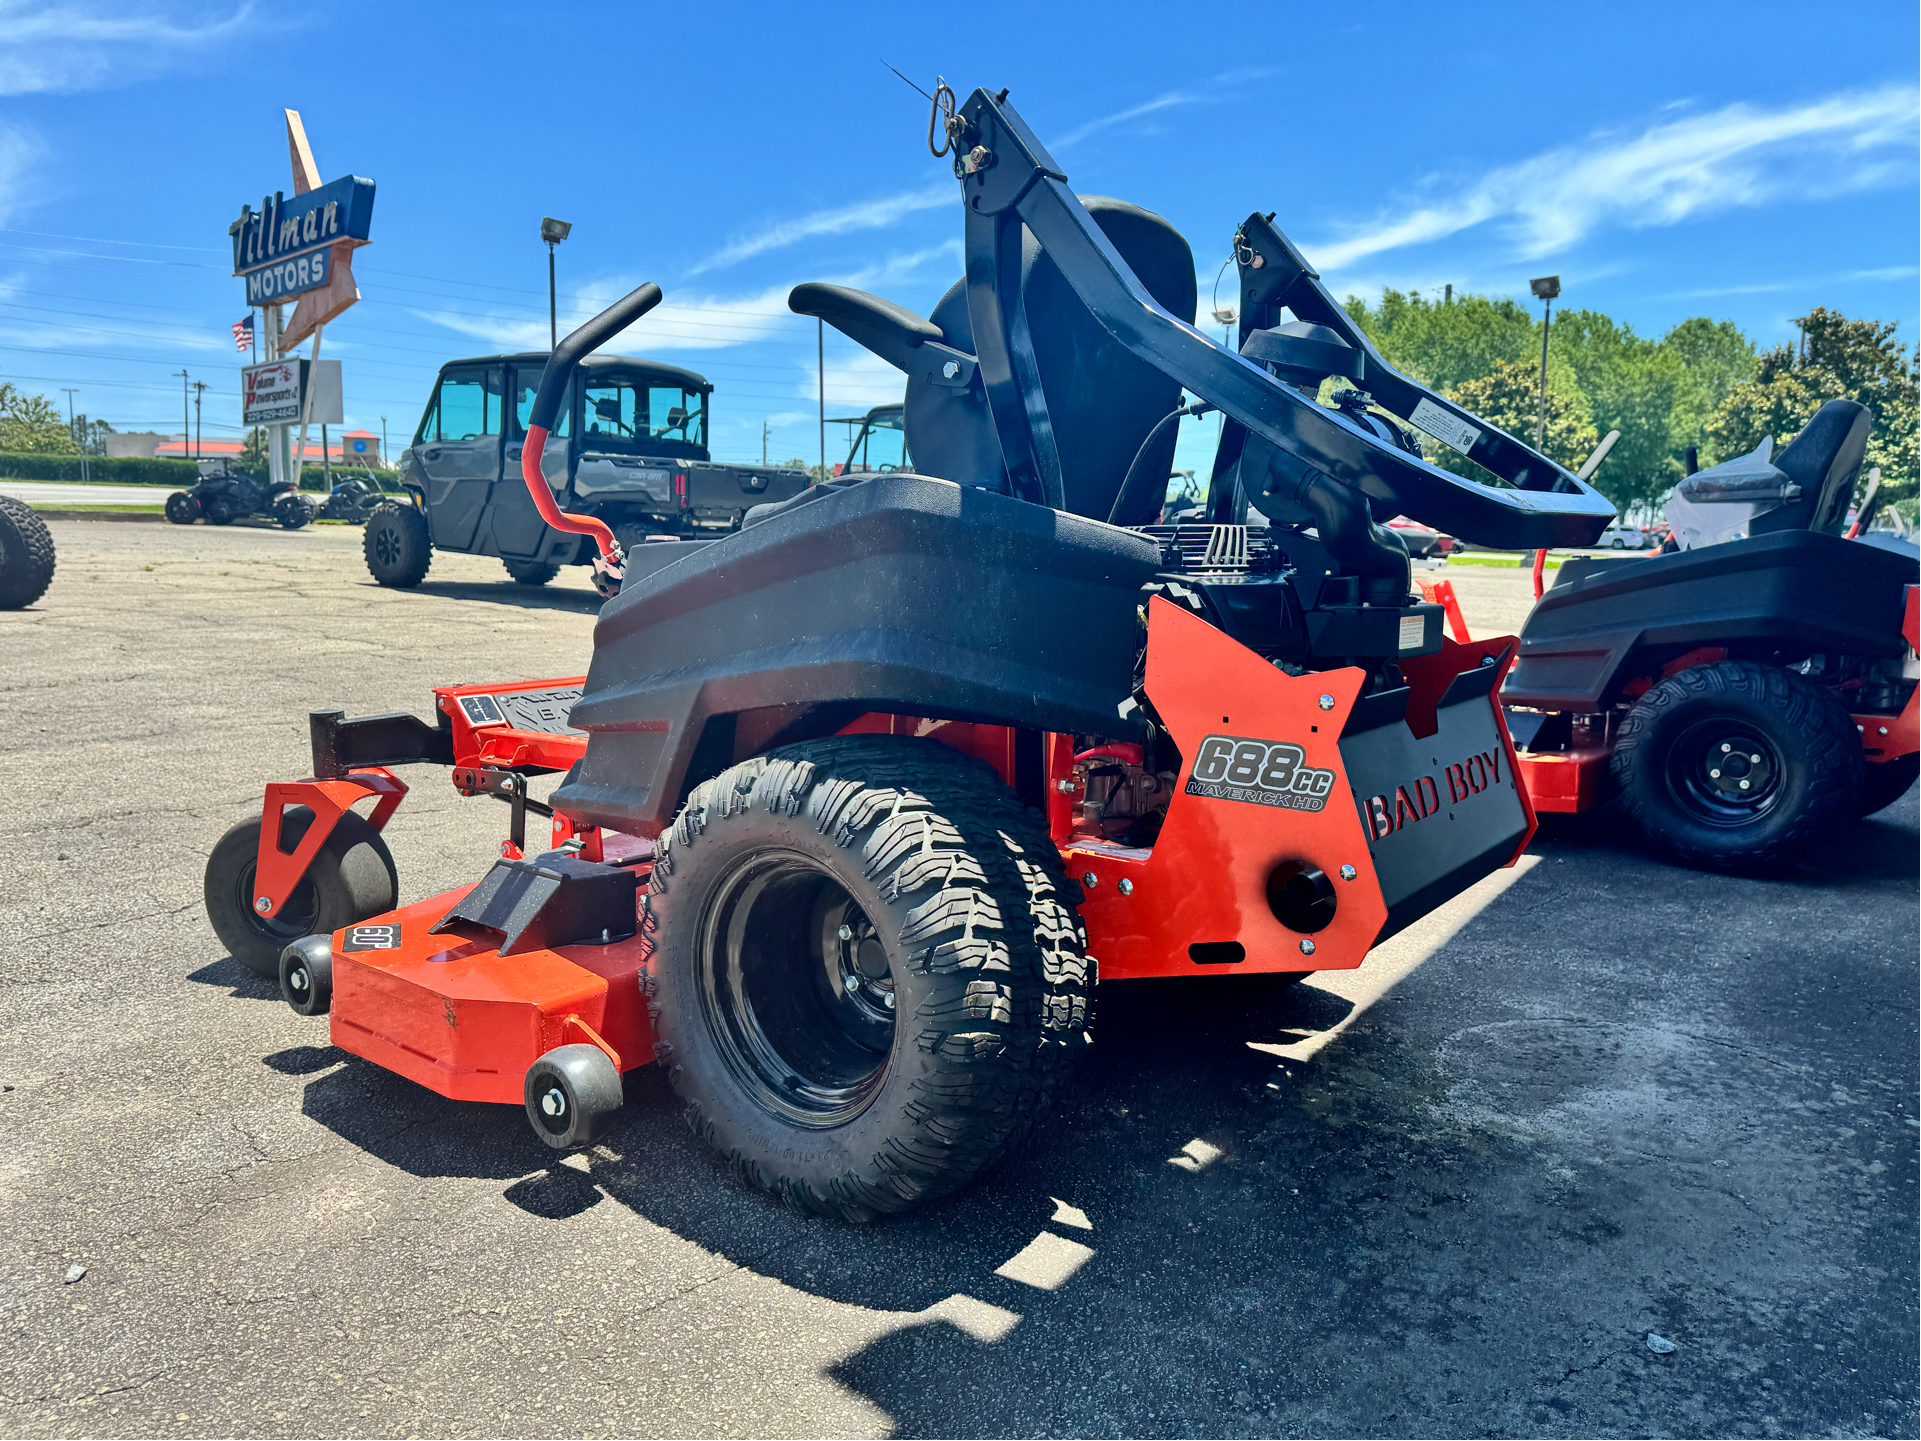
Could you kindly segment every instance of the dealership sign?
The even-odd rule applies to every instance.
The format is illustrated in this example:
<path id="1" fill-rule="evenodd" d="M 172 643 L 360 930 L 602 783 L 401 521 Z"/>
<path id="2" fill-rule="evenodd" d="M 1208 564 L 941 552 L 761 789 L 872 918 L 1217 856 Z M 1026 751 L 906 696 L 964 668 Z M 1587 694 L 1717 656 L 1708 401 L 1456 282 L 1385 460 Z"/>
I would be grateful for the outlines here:
<path id="1" fill-rule="evenodd" d="M 235 276 L 245 276 L 249 305 L 274 304 L 290 296 L 327 285 L 332 275 L 335 244 L 343 241 L 364 243 L 368 240 L 375 189 L 373 181 L 349 175 L 290 198 L 278 193 L 263 202 L 260 212 L 246 206 L 230 227 Z"/>
<path id="2" fill-rule="evenodd" d="M 243 426 L 248 427 L 301 421 L 301 404 L 309 361 L 302 359 L 291 359 L 242 368 Z"/>

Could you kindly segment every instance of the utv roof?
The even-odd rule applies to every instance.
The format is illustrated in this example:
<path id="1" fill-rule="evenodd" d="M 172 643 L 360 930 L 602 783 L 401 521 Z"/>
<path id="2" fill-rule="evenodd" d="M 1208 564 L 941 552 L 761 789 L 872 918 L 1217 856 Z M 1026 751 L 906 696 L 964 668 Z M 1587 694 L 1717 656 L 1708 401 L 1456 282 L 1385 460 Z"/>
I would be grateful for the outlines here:
<path id="1" fill-rule="evenodd" d="M 640 357 L 603 354 L 593 354 L 580 361 L 580 368 L 588 371 L 612 366 L 640 369 L 686 388 L 711 393 L 713 387 L 705 377 L 684 368 Z M 525 361 L 546 362 L 549 352 L 521 352 L 470 357 L 443 362 L 442 370 L 449 366 Z"/>

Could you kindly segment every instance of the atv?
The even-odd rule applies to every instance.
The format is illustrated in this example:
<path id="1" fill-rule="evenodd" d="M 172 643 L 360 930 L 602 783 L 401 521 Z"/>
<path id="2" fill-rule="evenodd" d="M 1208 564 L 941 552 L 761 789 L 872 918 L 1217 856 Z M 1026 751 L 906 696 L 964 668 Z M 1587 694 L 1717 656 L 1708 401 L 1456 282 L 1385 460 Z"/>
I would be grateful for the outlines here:
<path id="1" fill-rule="evenodd" d="M 381 502 L 392 498 L 392 494 L 378 476 L 369 470 L 362 476 L 349 476 L 333 485 L 326 498 L 319 506 L 314 518 L 364 524 Z"/>
<path id="2" fill-rule="evenodd" d="M 226 460 L 199 461 L 200 479 L 192 489 L 170 493 L 164 507 L 166 518 L 177 525 L 190 525 L 203 518 L 211 525 L 227 525 L 236 520 L 258 514 L 269 516 L 285 529 L 294 530 L 304 527 L 314 516 L 316 505 L 310 498 L 298 492 L 291 481 L 264 482 L 229 469 Z"/>
<path id="3" fill-rule="evenodd" d="M 1543 812 L 1581 812 L 1618 794 L 1637 831 L 1659 852 L 1681 864 L 1752 873 L 1779 872 L 1831 839 L 1844 825 L 1888 806 L 1914 786 L 1921 760 L 1916 691 L 1921 674 L 1921 554 L 1912 543 L 1868 529 L 1872 500 L 1843 534 L 1873 415 L 1856 401 L 1826 403 L 1777 457 L 1769 440 L 1755 452 L 1685 478 L 1665 509 L 1672 539 L 1654 556 L 1570 558 L 1543 595 L 1526 623 L 1502 697 L 1534 808 Z"/>
<path id="4" fill-rule="evenodd" d="M 749 513 L 736 533 L 624 549 L 601 519 L 560 513 L 543 459 L 579 361 L 660 301 L 647 284 L 566 338 L 551 356 L 526 420 L 521 476 L 549 528 L 592 538 L 607 601 L 584 678 L 438 690 L 434 717 L 313 715 L 313 775 L 268 787 L 264 813 L 229 832 L 207 868 L 208 907 L 221 938 L 347 1051 L 454 1099 L 517 1104 L 551 1147 L 587 1145 L 621 1106 L 621 1073 L 655 1061 L 736 1175 L 804 1212 L 864 1221 L 954 1190 L 1018 1144 L 1088 1037 L 1094 988 L 1162 977 L 1264 976 L 1272 986 L 1362 964 L 1371 948 L 1520 854 L 1535 824 L 1495 696 L 1515 649 L 1509 637 L 1461 645 L 1442 635 L 1442 609 L 1411 594 L 1407 549 L 1380 521 L 1402 513 L 1497 547 L 1583 546 L 1612 518 L 1608 502 L 1542 454 L 1389 367 L 1270 219 L 1251 215 L 1235 237 L 1243 304 L 1238 355 L 1196 329 L 1193 255 L 1164 218 L 1122 201 L 1078 195 L 1002 93 L 976 92 L 959 108 L 934 114 L 962 193 L 967 274 L 927 317 L 841 285 L 798 285 L 789 306 L 831 324 L 906 374 L 905 425 L 915 469 L 845 475 Z M 477 883 L 400 906 L 380 830 L 405 792 L 393 766 L 446 764 L 458 791 L 504 799 L 515 831 Z M 1212 489 L 1228 520 L 1158 525 L 1179 416 L 1218 407 L 1225 423 Z M 1489 472 L 1481 483 L 1423 460 L 1410 426 L 1464 450 Z M 1365 389 L 1366 402 L 1317 403 L 1328 376 Z M 552 824 L 549 849 L 528 855 L 528 812 Z M 527 796 L 528 776 L 561 773 L 544 807 Z"/>

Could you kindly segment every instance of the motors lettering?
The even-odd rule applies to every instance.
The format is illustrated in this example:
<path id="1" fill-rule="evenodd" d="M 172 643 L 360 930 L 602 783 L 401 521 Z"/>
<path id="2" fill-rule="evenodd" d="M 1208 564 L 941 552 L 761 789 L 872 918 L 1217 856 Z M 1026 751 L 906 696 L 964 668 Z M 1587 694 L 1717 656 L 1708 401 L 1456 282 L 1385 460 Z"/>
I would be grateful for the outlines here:
<path id="1" fill-rule="evenodd" d="M 1472 753 L 1462 762 L 1444 766 L 1439 783 L 1433 775 L 1420 776 L 1411 786 L 1398 786 L 1392 796 L 1382 793 L 1367 798 L 1361 806 L 1371 837 L 1380 840 L 1441 810 L 1440 788 L 1446 786 L 1449 805 L 1457 805 L 1502 783 L 1500 748 L 1491 751 Z"/>
<path id="2" fill-rule="evenodd" d="M 1301 747 L 1289 742 L 1219 735 L 1204 738 L 1185 789 L 1186 794 L 1318 813 L 1324 806 L 1335 781 L 1335 771 L 1304 766 L 1305 753 Z"/>

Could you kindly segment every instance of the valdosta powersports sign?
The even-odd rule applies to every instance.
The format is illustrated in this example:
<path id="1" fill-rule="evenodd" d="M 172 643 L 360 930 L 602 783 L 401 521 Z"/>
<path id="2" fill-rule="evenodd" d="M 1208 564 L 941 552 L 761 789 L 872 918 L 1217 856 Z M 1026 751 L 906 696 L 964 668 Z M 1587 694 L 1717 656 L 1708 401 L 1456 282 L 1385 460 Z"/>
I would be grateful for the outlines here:
<path id="1" fill-rule="evenodd" d="M 245 277 L 249 306 L 270 305 L 328 283 L 336 241 L 368 241 L 375 190 L 374 181 L 348 175 L 290 199 L 279 192 L 264 201 L 259 212 L 246 205 L 230 227 L 235 275 Z"/>
<path id="2" fill-rule="evenodd" d="M 243 425 L 250 427 L 301 421 L 301 401 L 310 362 L 305 359 L 290 359 L 243 368 Z"/>

